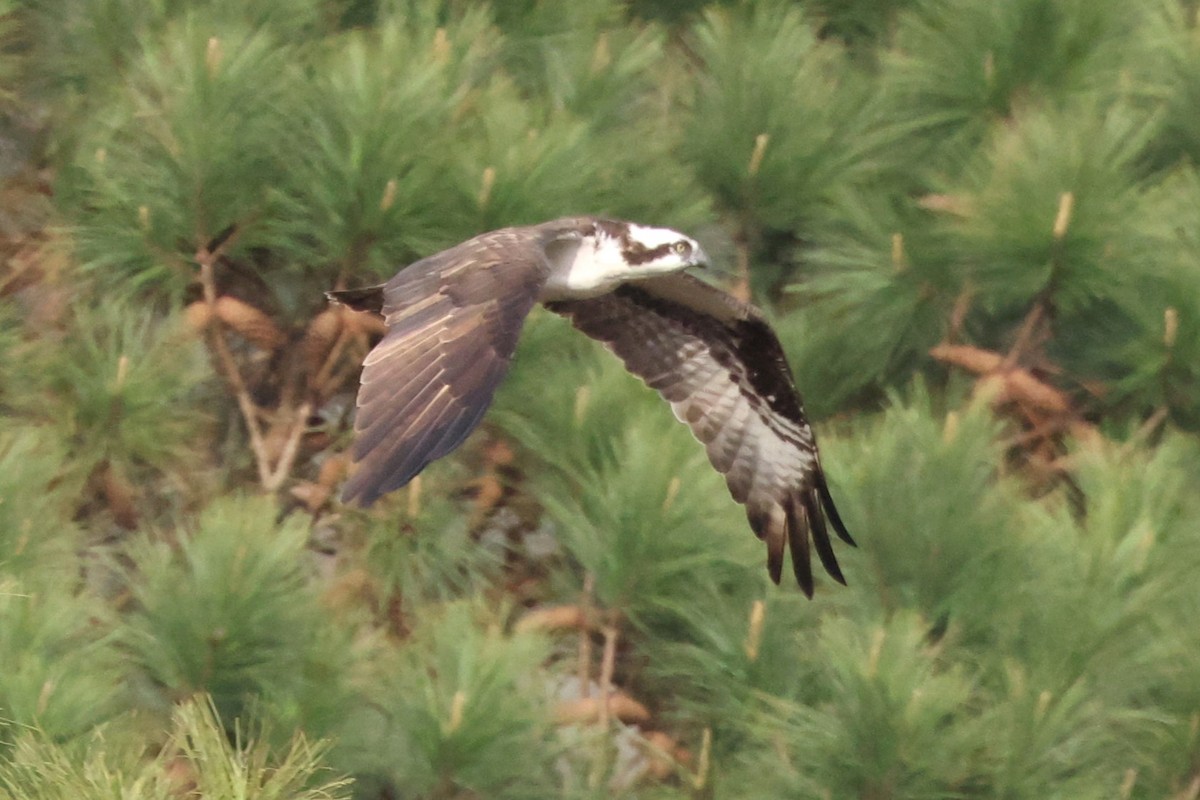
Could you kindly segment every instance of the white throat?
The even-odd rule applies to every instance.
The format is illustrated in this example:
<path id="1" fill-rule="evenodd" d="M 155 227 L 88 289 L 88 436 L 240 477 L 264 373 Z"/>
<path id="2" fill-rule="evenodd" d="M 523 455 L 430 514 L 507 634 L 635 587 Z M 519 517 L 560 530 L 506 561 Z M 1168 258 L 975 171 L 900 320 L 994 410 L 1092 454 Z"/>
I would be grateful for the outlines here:
<path id="1" fill-rule="evenodd" d="M 630 278 L 630 268 L 622 255 L 620 241 L 613 237 L 601 234 L 582 239 L 579 247 L 566 252 L 568 256 L 551 265 L 551 272 L 543 288 L 540 300 L 547 301 L 587 298 L 610 292 Z"/>

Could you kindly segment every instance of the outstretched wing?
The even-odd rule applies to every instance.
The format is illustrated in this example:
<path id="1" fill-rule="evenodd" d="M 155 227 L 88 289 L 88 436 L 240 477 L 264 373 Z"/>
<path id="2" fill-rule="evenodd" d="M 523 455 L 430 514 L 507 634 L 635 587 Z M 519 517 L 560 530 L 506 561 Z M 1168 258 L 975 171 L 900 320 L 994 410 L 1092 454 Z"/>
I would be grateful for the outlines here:
<path id="1" fill-rule="evenodd" d="M 767 544 L 769 573 L 779 583 L 785 547 L 790 547 L 794 574 L 804 593 L 813 595 L 810 540 L 827 572 L 837 581 L 845 583 L 830 541 L 826 520 L 843 540 L 854 545 L 833 503 L 820 464 L 816 442 L 777 337 L 757 310 L 687 274 L 677 274 L 626 284 L 603 296 L 547 304 L 586 334 L 605 343 L 637 375 L 669 401 L 675 413 L 705 446 L 710 462 L 724 477 L 735 500 L 745 505 L 752 529 Z"/>
<path id="2" fill-rule="evenodd" d="M 384 493 L 403 486 L 430 463 L 454 450 L 479 423 L 510 363 L 522 326 L 548 274 L 544 237 L 535 229 L 507 229 L 488 233 L 410 265 L 381 287 L 387 334 L 366 357 L 357 401 L 355 461 L 360 463 L 343 490 L 343 501 L 368 505 Z M 369 289 L 330 294 L 355 308 L 369 308 L 379 300 Z"/>

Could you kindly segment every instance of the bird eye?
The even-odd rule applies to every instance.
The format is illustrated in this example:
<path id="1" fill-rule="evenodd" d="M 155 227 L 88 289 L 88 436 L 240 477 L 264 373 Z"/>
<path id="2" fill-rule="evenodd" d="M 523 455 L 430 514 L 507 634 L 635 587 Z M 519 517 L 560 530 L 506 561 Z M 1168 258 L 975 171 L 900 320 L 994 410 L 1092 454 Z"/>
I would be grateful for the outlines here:
<path id="1" fill-rule="evenodd" d="M 680 255 L 685 255 L 689 253 L 691 249 L 691 245 L 685 241 L 678 241 L 672 246 L 675 252 Z"/>

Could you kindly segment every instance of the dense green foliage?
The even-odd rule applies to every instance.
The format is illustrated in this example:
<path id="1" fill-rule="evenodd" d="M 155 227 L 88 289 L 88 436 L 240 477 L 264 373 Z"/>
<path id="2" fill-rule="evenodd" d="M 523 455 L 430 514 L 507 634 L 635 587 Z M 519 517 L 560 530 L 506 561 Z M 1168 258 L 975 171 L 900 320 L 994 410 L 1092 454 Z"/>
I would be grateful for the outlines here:
<path id="1" fill-rule="evenodd" d="M 1200 119 L 1200 23 L 1186 0 L 742 0 L 738 1 L 194 0 L 16 0 L 0 3 L 0 707 L 0 798 L 15 798 L 815 798 L 1195 798 L 1200 790 Z M 338 504 L 358 363 L 379 327 L 325 305 L 323 290 L 372 283 L 410 261 L 484 230 L 586 212 L 688 229 L 776 322 L 819 432 L 834 496 L 860 548 L 837 547 L 849 587 L 821 581 L 814 601 L 767 580 L 762 549 L 699 447 L 662 401 L 561 319 L 535 311 L 493 413 L 463 448 L 366 512 Z M 603 711 L 594 700 L 610 681 L 623 696 Z"/>

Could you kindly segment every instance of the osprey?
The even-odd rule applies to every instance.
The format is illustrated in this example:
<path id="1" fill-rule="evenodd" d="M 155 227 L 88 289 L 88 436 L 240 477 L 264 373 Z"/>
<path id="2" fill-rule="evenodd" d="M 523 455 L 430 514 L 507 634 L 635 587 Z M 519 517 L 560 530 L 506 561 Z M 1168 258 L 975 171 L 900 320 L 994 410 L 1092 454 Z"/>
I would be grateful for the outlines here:
<path id="1" fill-rule="evenodd" d="M 817 445 L 778 339 L 759 310 L 683 271 L 708 264 L 704 252 L 694 240 L 672 230 L 589 216 L 491 231 L 416 262 L 380 286 L 327 293 L 332 300 L 385 315 L 387 333 L 366 357 L 357 401 L 355 459 L 360 464 L 343 490 L 343 500 L 368 505 L 381 495 L 406 484 L 428 464 L 454 450 L 479 423 L 510 363 L 524 320 L 537 301 L 571 321 L 580 331 L 606 344 L 635 376 L 660 393 L 706 448 L 711 465 L 723 475 L 734 500 L 745 505 L 751 529 L 766 543 L 768 571 L 775 584 L 780 581 L 785 548 L 790 548 L 794 577 L 807 596 L 813 593 L 810 540 L 828 574 L 845 584 L 833 550 L 826 519 L 843 541 L 854 545 L 833 503 L 819 459 Z"/>

